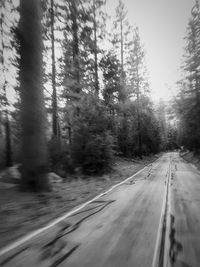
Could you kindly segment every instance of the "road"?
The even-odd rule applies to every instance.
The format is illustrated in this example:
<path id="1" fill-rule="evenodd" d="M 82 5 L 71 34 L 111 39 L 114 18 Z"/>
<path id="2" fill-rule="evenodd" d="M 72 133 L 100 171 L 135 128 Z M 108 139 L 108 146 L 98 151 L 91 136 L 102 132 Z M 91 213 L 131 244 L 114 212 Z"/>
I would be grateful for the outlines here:
<path id="1" fill-rule="evenodd" d="M 0 266 L 10 267 L 37 266 L 52 267 L 56 266 L 77 267 L 120 267 L 124 266 L 131 267 L 154 267 L 158 266 L 195 267 L 200 267 L 200 172 L 193 166 L 182 159 L 176 152 L 165 154 L 152 164 L 148 165 L 140 172 L 105 194 L 102 195 L 63 219 L 37 234 L 21 242 L 16 243 L 0 252 Z"/>

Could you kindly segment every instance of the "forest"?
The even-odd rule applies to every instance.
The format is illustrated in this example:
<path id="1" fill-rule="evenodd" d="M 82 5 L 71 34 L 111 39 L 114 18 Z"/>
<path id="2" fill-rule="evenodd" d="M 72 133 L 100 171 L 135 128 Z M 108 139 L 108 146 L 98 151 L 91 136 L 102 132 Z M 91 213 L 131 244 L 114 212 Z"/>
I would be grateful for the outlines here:
<path id="1" fill-rule="evenodd" d="M 63 177 L 71 173 L 86 174 L 94 177 L 98 174 L 103 174 L 109 172 L 116 157 L 134 158 L 141 159 L 145 156 L 169 150 L 180 149 L 187 149 L 198 154 L 200 147 L 200 10 L 198 2 L 193 6 L 187 28 L 185 52 L 183 56 L 182 73 L 182 80 L 177 81 L 178 92 L 170 102 L 162 99 L 156 104 L 152 101 L 145 47 L 140 36 L 140 28 L 129 24 L 126 7 L 122 0 L 119 0 L 113 19 L 106 12 L 106 0 L 0 0 L 0 30 L 1 34 L 0 59 L 0 170 L 18 164 L 21 175 L 20 189 L 27 191 L 46 191 L 51 190 L 47 175 L 51 171 Z"/>

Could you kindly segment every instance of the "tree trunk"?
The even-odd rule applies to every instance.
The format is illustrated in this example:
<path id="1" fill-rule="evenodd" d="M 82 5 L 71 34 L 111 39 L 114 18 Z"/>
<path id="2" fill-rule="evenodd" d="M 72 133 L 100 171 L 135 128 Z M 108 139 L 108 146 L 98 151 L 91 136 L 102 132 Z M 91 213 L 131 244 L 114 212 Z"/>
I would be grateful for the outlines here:
<path id="1" fill-rule="evenodd" d="M 99 89 L 98 72 L 98 66 L 97 49 L 97 33 L 96 16 L 96 7 L 95 0 L 93 0 L 93 14 L 94 18 L 92 19 L 94 19 L 93 23 L 94 31 L 94 61 L 95 77 L 95 91 L 97 98 L 99 94 Z"/>
<path id="2" fill-rule="evenodd" d="M 121 55 L 121 96 L 123 111 L 123 144 L 123 152 L 124 156 L 126 156 L 128 155 L 127 138 L 128 133 L 127 128 L 127 118 L 126 107 L 125 100 L 126 102 L 125 84 L 124 66 L 124 43 L 123 26 L 123 19 L 121 16 L 120 21 L 120 37 Z"/>
<path id="3" fill-rule="evenodd" d="M 120 34 L 121 38 L 120 42 L 121 46 L 121 62 L 122 72 L 122 76 L 123 78 L 124 64 L 124 54 L 123 56 L 124 53 L 123 48 L 124 50 L 123 45 L 123 22 L 121 18 L 120 23 Z"/>
<path id="4" fill-rule="evenodd" d="M 22 176 L 21 185 L 23 190 L 38 191 L 44 191 L 49 190 L 48 175 L 47 146 L 45 132 L 45 121 L 46 123 L 43 91 L 42 76 L 42 51 L 43 47 L 42 40 L 41 13 L 41 0 L 21 0 L 20 5 L 20 20 L 19 24 L 20 42 L 20 84 L 21 100 L 22 108 L 21 106 L 22 126 Z"/>
<path id="5" fill-rule="evenodd" d="M 5 129 L 6 145 L 6 167 L 11 167 L 12 165 L 12 156 L 11 141 L 10 123 L 8 115 L 8 111 L 6 115 Z"/>
<path id="6" fill-rule="evenodd" d="M 138 67 L 138 63 L 137 64 L 137 89 L 136 87 L 137 93 L 136 91 L 137 97 L 137 117 L 138 123 L 137 121 L 138 125 L 137 125 L 138 127 L 138 154 L 141 159 L 142 157 L 142 142 L 141 125 L 141 118 L 140 101 L 140 95 L 139 82 Z M 137 63 L 138 61 L 138 60 L 137 58 Z"/>
<path id="7" fill-rule="evenodd" d="M 55 46 L 54 27 L 54 0 L 51 0 L 51 39 L 51 45 L 52 55 L 51 53 L 52 65 L 52 136 L 53 138 L 57 138 L 58 136 L 58 121 L 57 102 L 57 98 L 56 83 L 56 79 L 55 54 Z"/>
<path id="8" fill-rule="evenodd" d="M 138 111 L 138 154 L 141 159 L 142 157 L 142 141 L 141 128 L 141 124 L 140 115 Z"/>
<path id="9" fill-rule="evenodd" d="M 2 59 L 1 60 L 3 76 L 4 76 L 4 83 L 3 87 L 4 97 L 4 102 L 3 100 L 5 107 L 5 140 L 6 138 L 5 147 L 5 163 L 6 167 L 8 167 L 12 166 L 12 157 L 11 140 L 10 123 L 8 115 L 8 105 L 7 92 L 6 88 L 7 86 L 6 71 L 4 59 L 4 51 L 5 47 L 4 40 L 4 32 L 3 27 L 4 15 L 3 11 L 5 7 L 5 1 L 2 1 L 1 6 L 2 10 L 1 11 L 0 30 L 1 34 L 1 44 L 2 48 L 1 55 Z M 1 131 L 0 129 L 0 133 L 1 135 Z"/>
<path id="10" fill-rule="evenodd" d="M 73 71 L 75 83 L 75 91 L 76 93 L 80 93 L 80 74 L 79 57 L 79 44 L 78 35 L 78 31 L 77 16 L 78 18 L 77 9 L 77 4 L 75 0 L 71 0 L 70 2 L 71 6 L 72 24 L 73 42 Z"/>

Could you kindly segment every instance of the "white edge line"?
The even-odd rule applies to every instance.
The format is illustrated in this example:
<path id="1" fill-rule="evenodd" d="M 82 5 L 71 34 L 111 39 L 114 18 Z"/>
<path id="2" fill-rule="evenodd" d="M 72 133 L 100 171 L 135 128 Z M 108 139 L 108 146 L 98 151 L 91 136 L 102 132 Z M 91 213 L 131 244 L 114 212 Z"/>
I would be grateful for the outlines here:
<path id="1" fill-rule="evenodd" d="M 134 174 L 123 181 L 111 187 L 111 188 L 104 192 L 98 195 L 92 199 L 84 203 L 80 206 L 77 208 L 73 209 L 57 219 L 54 220 L 45 226 L 39 229 L 34 231 L 18 240 L 11 244 L 7 246 L 0 250 L 0 257 L 12 250 L 16 248 L 26 242 L 35 237 L 41 233 L 45 231 L 54 226 L 60 222 L 78 211 L 79 211 L 85 207 L 92 202 L 96 200 L 102 196 L 110 192 L 117 187 L 123 184 L 134 177 L 140 173 L 146 168 L 153 163 L 150 163 Z M 159 156 L 159 158 L 155 160 L 155 162 L 159 160 L 160 158 Z"/>
<path id="2" fill-rule="evenodd" d="M 172 171 L 172 167 L 171 162 L 170 160 L 169 177 L 169 182 L 168 187 L 169 185 L 168 192 L 168 202 L 167 216 L 166 227 L 166 231 L 165 236 L 166 234 L 165 243 L 164 260 L 164 267 L 172 266 L 171 265 L 169 259 L 169 253 L 168 253 L 170 250 L 170 238 L 169 240 L 170 234 L 170 226 L 171 218 L 170 216 L 172 212 L 171 211 L 171 187 L 172 179 L 171 181 Z"/>
<path id="3" fill-rule="evenodd" d="M 190 163 L 192 167 L 196 169 L 197 171 L 198 169 L 198 167 L 192 163 Z"/>
<path id="4" fill-rule="evenodd" d="M 162 230 L 164 216 L 166 203 L 167 199 L 166 197 L 167 195 L 167 190 L 168 184 L 167 186 L 168 181 L 167 181 L 169 176 L 169 172 L 168 175 L 168 176 L 166 180 L 164 181 L 166 181 L 166 185 L 164 195 L 162 204 L 161 213 L 160 217 L 158 230 L 157 233 L 157 237 L 155 246 L 154 250 L 154 254 L 152 263 L 152 267 L 157 267 L 158 265 L 158 254 L 160 246 Z"/>

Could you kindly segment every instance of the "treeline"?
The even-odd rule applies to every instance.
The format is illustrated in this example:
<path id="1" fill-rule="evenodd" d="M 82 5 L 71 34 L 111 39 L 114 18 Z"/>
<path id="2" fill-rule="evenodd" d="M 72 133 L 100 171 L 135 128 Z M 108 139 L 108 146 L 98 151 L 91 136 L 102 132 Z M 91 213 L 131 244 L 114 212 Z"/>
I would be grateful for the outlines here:
<path id="1" fill-rule="evenodd" d="M 184 62 L 182 67 L 183 73 L 184 78 L 180 81 L 178 83 L 180 91 L 174 103 L 174 105 L 178 119 L 178 142 L 183 148 L 191 150 L 197 153 L 200 153 L 200 12 L 199 1 L 196 2 L 191 11 L 191 16 L 187 27 L 186 44 L 184 56 Z"/>
<path id="2" fill-rule="evenodd" d="M 150 89 L 145 61 L 145 50 L 141 41 L 138 28 L 133 28 L 128 22 L 126 9 L 123 2 L 119 0 L 112 23 L 105 11 L 106 0 L 50 0 L 46 1 L 36 0 L 23 0 L 14 2 L 2 0 L 0 4 L 1 12 L 0 28 L 1 34 L 1 83 L 0 132 L 1 166 L 10 166 L 15 162 L 22 163 L 22 186 L 26 188 L 40 190 L 47 189 L 47 174 L 50 168 L 63 176 L 68 172 L 78 172 L 93 174 L 109 171 L 113 160 L 113 155 L 132 157 L 141 157 L 167 148 L 165 109 L 162 102 L 156 110 L 150 98 Z"/>

